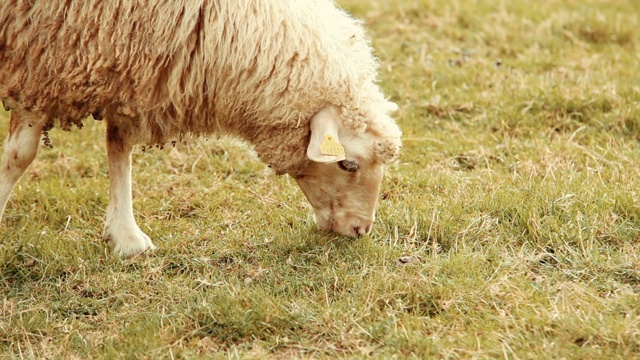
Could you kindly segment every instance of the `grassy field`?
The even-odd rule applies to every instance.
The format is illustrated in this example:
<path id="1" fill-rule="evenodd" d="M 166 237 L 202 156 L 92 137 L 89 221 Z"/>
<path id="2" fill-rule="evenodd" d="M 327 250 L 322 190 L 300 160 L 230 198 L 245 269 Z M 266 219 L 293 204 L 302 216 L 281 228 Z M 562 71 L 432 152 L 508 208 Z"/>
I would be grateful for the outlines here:
<path id="1" fill-rule="evenodd" d="M 291 178 L 272 175 L 243 144 L 229 140 L 204 139 L 162 150 L 137 151 L 134 160 L 134 203 L 139 224 L 160 248 L 151 258 L 115 259 L 100 238 L 108 187 L 104 123 L 90 121 L 82 131 L 52 131 L 53 149 L 43 148 L 13 194 L 0 229 L 0 357 L 17 358 L 366 358 L 501 358 L 640 359 L 640 7 L 634 0 L 503 0 L 410 0 L 388 1 L 345 0 L 340 3 L 366 22 L 383 65 L 382 86 L 400 108 L 397 119 L 405 134 L 403 154 L 385 178 L 377 223 L 371 236 L 353 240 L 322 234 L 316 230 L 304 198 Z M 0 113 L 0 137 L 8 132 L 8 113 Z"/>

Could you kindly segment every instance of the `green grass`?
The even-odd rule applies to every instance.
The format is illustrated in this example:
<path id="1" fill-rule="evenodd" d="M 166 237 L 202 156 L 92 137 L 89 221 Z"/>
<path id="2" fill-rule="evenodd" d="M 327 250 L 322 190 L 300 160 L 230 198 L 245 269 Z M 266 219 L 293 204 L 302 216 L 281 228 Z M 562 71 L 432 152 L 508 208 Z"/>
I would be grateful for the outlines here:
<path id="1" fill-rule="evenodd" d="M 138 222 L 160 248 L 151 258 L 124 260 L 114 258 L 100 238 L 107 199 L 107 168 L 103 123 L 89 121 L 82 131 L 52 131 L 53 149 L 42 148 L 37 159 L 16 188 L 0 228 L 0 357 L 51 358 L 366 358 L 511 358 L 640 359 L 640 71 L 639 7 L 632 1 L 497 1 L 485 0 L 379 1 L 349 0 L 340 2 L 367 23 L 383 65 L 382 86 L 401 107 L 396 117 L 405 134 L 403 154 L 385 179 L 378 219 L 372 235 L 353 241 L 317 232 L 303 196 L 291 179 L 273 175 L 241 144 L 228 140 L 197 140 L 172 148 L 135 152 L 134 201 Z M 0 113 L 0 134 L 7 134 L 7 113 Z"/>

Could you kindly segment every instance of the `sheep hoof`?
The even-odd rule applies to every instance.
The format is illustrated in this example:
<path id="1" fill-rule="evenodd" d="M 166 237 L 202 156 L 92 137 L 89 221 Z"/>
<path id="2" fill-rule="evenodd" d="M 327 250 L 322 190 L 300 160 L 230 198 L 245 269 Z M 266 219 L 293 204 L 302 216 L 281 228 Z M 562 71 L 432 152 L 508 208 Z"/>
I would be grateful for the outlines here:
<path id="1" fill-rule="evenodd" d="M 135 228 L 128 229 L 121 227 L 112 227 L 105 230 L 104 240 L 112 247 L 115 254 L 122 258 L 127 258 L 149 253 L 154 251 L 156 247 L 151 241 L 149 237 L 136 226 Z"/>

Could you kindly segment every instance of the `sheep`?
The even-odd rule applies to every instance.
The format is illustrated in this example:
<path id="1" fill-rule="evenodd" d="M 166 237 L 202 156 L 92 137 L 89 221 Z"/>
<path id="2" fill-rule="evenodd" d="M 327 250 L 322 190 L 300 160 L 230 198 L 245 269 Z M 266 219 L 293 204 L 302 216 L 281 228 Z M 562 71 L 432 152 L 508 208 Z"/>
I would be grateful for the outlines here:
<path id="1" fill-rule="evenodd" d="M 401 147 L 401 132 L 391 115 L 398 107 L 384 96 L 378 84 L 379 63 L 372 53 L 371 43 L 362 24 L 330 0 L 177 0 L 157 1 L 135 0 L 3 0 L 0 4 L 0 99 L 11 112 L 0 176 L 0 221 L 13 187 L 35 157 L 41 137 L 48 144 L 47 132 L 56 126 L 66 130 L 81 126 L 88 117 L 105 121 L 109 177 L 109 198 L 103 235 L 118 256 L 131 256 L 156 248 L 148 236 L 139 228 L 133 215 L 131 181 L 132 148 L 137 145 L 157 145 L 194 136 L 235 136 L 251 144 L 260 158 L 278 174 L 292 175 L 311 205 L 319 229 L 353 237 L 370 233 L 385 165 L 397 158 Z"/>

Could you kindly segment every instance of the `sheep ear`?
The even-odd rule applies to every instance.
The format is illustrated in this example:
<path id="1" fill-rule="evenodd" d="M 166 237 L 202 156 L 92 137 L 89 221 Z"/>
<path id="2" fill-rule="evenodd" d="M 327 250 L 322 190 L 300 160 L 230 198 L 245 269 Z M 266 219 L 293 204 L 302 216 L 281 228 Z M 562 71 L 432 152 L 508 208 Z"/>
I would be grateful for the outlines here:
<path id="1" fill-rule="evenodd" d="M 339 120 L 336 113 L 327 107 L 315 114 L 311 121 L 310 127 L 311 133 L 310 142 L 307 151 L 307 157 L 312 161 L 324 163 L 331 163 L 346 160 L 344 147 L 340 143 L 339 134 Z"/>

